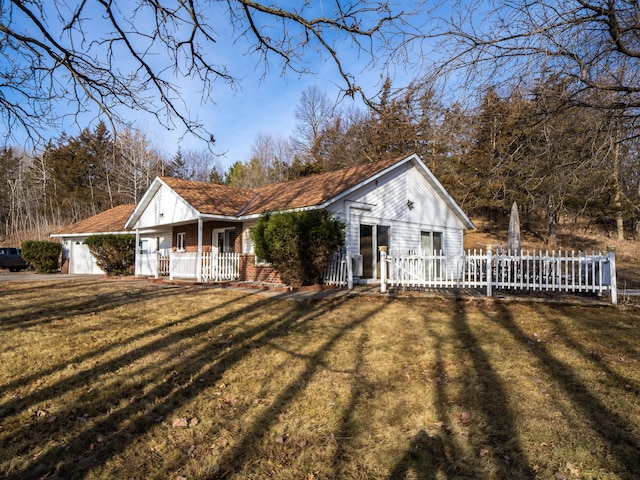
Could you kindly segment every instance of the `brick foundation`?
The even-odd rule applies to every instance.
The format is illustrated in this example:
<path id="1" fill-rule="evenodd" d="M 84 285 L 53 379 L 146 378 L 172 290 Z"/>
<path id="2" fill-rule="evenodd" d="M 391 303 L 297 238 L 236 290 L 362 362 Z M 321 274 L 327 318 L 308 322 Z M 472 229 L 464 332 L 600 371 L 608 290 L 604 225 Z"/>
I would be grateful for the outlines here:
<path id="1" fill-rule="evenodd" d="M 285 286 L 285 284 L 275 270 L 269 265 L 255 265 L 255 255 L 242 255 L 240 261 L 240 280 L 244 281 Z"/>

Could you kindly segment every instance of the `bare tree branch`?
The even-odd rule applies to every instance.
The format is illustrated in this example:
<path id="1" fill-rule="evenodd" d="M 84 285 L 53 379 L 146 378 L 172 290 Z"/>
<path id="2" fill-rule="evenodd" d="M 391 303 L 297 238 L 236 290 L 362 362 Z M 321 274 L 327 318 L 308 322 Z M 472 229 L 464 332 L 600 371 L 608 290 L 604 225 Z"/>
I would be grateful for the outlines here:
<path id="1" fill-rule="evenodd" d="M 440 67 L 443 72 L 463 72 L 476 84 L 481 83 L 497 85 L 503 83 L 532 85 L 541 75 L 560 74 L 579 82 L 583 89 L 621 93 L 615 108 L 625 109 L 640 107 L 640 8 L 635 0 L 573 0 L 562 2 L 539 0 L 527 2 L 519 0 L 500 0 L 488 7 L 486 2 L 457 2 L 448 18 L 440 19 L 443 26 L 436 34 L 443 40 L 441 46 L 445 54 Z"/>
<path id="2" fill-rule="evenodd" d="M 351 96 L 360 91 L 352 65 L 344 62 L 345 52 L 358 54 L 382 68 L 398 43 L 412 34 L 408 21 L 412 13 L 398 10 L 391 0 L 326 0 L 320 5 L 315 2 L 289 2 L 284 4 L 251 0 L 98 0 L 94 2 L 62 0 L 0 0 L 0 103 L 4 112 L 2 119 L 7 135 L 5 140 L 26 134 L 35 141 L 47 130 L 60 128 L 61 122 L 68 114 L 77 119 L 80 114 L 98 111 L 107 114 L 112 122 L 128 124 L 137 111 L 149 113 L 167 128 L 180 126 L 206 140 L 213 138 L 200 121 L 192 118 L 183 98 L 185 81 L 198 86 L 202 104 L 212 102 L 219 93 L 214 87 L 221 82 L 236 90 L 240 84 L 237 75 L 219 60 L 222 44 L 234 46 L 240 55 L 253 55 L 268 73 L 272 64 L 278 65 L 282 73 L 308 74 L 319 57 L 331 61 L 341 78 L 343 92 Z"/>

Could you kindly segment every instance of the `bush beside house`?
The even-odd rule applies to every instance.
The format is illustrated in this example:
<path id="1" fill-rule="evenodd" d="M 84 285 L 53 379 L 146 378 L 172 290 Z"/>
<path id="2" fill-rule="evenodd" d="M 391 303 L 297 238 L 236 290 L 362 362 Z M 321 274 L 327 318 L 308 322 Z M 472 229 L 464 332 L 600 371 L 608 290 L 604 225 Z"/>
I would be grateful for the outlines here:
<path id="1" fill-rule="evenodd" d="M 317 284 L 321 282 L 331 254 L 344 243 L 345 233 L 345 223 L 334 218 L 325 210 L 308 210 L 304 211 L 279 213 L 264 213 L 258 223 L 251 231 L 251 235 L 257 257 L 271 263 L 282 279 L 289 286 L 296 287 Z"/>
<path id="2" fill-rule="evenodd" d="M 34 267 L 38 273 L 52 273 L 57 271 L 59 267 L 59 258 L 62 250 L 62 246 L 59 242 L 36 241 L 24 241 L 21 248 L 22 257 Z"/>
<path id="3" fill-rule="evenodd" d="M 96 260 L 97 265 L 108 275 L 123 275 L 130 274 L 135 261 L 135 235 L 109 234 L 93 235 L 86 238 L 85 243 Z"/>

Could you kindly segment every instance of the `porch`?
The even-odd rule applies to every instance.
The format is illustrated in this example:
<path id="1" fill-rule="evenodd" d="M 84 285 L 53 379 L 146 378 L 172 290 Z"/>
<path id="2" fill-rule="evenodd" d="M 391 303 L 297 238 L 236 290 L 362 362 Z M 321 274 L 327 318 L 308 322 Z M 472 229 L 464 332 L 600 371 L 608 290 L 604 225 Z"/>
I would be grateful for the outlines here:
<path id="1" fill-rule="evenodd" d="M 242 255 L 238 253 L 184 252 L 172 252 L 168 254 L 158 252 L 152 253 L 139 253 L 137 269 L 140 275 L 157 278 L 167 277 L 171 280 L 176 279 L 188 279 L 200 282 L 234 281 L 240 278 Z"/>

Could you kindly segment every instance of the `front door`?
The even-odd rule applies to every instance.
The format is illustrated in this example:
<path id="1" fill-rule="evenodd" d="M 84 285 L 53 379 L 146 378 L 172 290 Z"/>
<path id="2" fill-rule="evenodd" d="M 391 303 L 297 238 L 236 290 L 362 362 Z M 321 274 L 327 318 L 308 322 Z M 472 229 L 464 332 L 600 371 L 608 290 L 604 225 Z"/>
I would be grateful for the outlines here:
<path id="1" fill-rule="evenodd" d="M 373 227 L 372 225 L 360 224 L 360 254 L 362 258 L 363 265 L 362 278 L 373 278 L 374 264 L 374 248 Z"/>
<path id="2" fill-rule="evenodd" d="M 224 243 L 225 237 L 223 229 L 214 229 L 212 232 L 212 253 L 215 255 L 219 255 L 225 251 L 224 247 Z"/>
<path id="3" fill-rule="evenodd" d="M 235 228 L 228 228 L 226 229 L 216 229 L 212 230 L 212 252 L 217 255 L 224 253 L 233 253 L 235 246 Z"/>
<path id="4" fill-rule="evenodd" d="M 390 227 L 382 225 L 373 226 L 373 225 L 360 224 L 360 255 L 362 256 L 363 266 L 362 278 L 368 279 L 379 278 L 380 269 L 379 264 L 380 259 L 379 248 L 383 246 L 389 247 L 389 233 Z"/>

